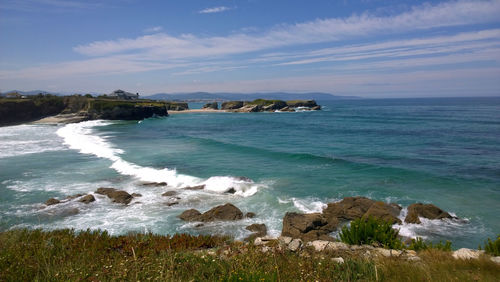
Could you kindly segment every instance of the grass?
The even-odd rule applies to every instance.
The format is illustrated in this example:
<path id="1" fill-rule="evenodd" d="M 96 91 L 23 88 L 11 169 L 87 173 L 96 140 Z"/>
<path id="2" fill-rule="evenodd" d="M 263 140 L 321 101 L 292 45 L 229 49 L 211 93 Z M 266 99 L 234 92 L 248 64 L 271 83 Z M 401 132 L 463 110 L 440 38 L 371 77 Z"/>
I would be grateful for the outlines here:
<path id="1" fill-rule="evenodd" d="M 494 241 L 493 241 L 489 238 L 485 241 L 484 248 L 485 252 L 493 256 L 500 256 L 500 235 L 498 235 L 496 240 Z M 481 246 L 479 246 L 479 249 L 481 249 Z"/>
<path id="2" fill-rule="evenodd" d="M 382 246 L 386 248 L 397 249 L 402 249 L 404 245 L 398 236 L 399 231 L 392 228 L 392 224 L 391 223 L 379 220 L 372 217 L 362 218 L 354 220 L 350 224 L 350 226 L 343 226 L 339 235 L 342 242 L 353 245 L 361 245 L 366 244 L 371 245 Z"/>
<path id="3" fill-rule="evenodd" d="M 352 253 L 326 252 L 318 253 L 308 250 L 298 253 L 287 251 L 274 245 L 268 252 L 263 253 L 261 247 L 230 240 L 226 237 L 208 236 L 195 236 L 183 234 L 168 236 L 149 234 L 131 234 L 123 236 L 111 236 L 105 232 L 93 231 L 76 232 L 71 230 L 43 231 L 38 230 L 13 230 L 0 233 L 0 281 L 17 281 L 50 280 L 72 281 L 76 280 L 99 281 L 159 280 L 164 281 L 371 281 L 377 280 L 398 281 L 469 281 L 473 280 L 494 281 L 500 276 L 500 267 L 485 258 L 472 261 L 455 261 L 449 253 L 438 250 L 429 250 L 418 253 L 423 260 L 417 263 L 392 258 L 367 259 L 361 254 Z M 344 256 L 345 264 L 336 264 L 330 258 Z"/>

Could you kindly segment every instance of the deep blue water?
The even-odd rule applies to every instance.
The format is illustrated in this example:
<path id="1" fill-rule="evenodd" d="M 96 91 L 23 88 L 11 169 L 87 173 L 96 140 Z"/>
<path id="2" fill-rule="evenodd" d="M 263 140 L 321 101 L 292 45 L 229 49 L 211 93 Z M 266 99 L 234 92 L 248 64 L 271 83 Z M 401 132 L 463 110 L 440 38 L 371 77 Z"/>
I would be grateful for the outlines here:
<path id="1" fill-rule="evenodd" d="M 248 234 L 243 228 L 252 223 L 266 223 L 272 235 L 280 235 L 282 215 L 288 211 L 319 212 L 324 204 L 348 196 L 359 195 L 407 206 L 415 202 L 433 203 L 467 221 L 425 221 L 423 225 L 394 226 L 404 235 L 423 236 L 430 240 L 452 240 L 455 247 L 474 247 L 500 232 L 500 98 L 444 98 L 440 99 L 397 99 L 318 101 L 323 107 L 323 111 L 291 113 L 206 113 L 176 114 L 166 118 L 150 119 L 140 122 L 90 122 L 65 126 L 27 125 L 0 128 L 0 229 L 24 226 L 50 228 L 70 227 L 79 229 L 94 228 L 106 229 L 115 234 L 131 231 L 150 231 L 164 234 L 178 232 L 203 233 L 228 233 L 240 238 Z M 203 211 L 224 202 L 232 202 L 243 210 L 257 212 L 256 218 L 228 224 L 216 223 L 198 227 L 180 221 L 176 216 L 189 207 Z M 88 193 L 104 185 L 144 194 L 128 207 L 113 204 L 103 197 L 98 197 L 95 203 L 88 205 L 72 202 L 44 209 L 40 203 L 51 197 L 62 197 L 78 193 Z M 181 191 L 179 205 L 165 206 L 167 199 L 160 196 L 163 191 L 201 183 L 207 184 L 207 191 Z M 168 188 L 146 188 L 140 185 L 140 181 L 167 181 Z M 236 180 L 235 175 L 252 178 L 253 183 Z M 236 195 L 223 194 L 230 187 L 237 187 Z M 73 215 L 75 207 L 80 211 Z"/>

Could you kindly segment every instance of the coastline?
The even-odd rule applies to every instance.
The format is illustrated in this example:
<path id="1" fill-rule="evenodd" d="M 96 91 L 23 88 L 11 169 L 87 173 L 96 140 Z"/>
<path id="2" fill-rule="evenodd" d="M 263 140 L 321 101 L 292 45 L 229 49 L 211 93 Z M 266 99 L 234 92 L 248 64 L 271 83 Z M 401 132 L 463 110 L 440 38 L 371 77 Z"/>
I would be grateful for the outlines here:
<path id="1" fill-rule="evenodd" d="M 190 109 L 186 110 L 178 111 L 173 110 L 169 110 L 168 113 L 169 114 L 174 114 L 193 113 L 227 113 L 231 112 L 226 110 L 204 109 Z"/>

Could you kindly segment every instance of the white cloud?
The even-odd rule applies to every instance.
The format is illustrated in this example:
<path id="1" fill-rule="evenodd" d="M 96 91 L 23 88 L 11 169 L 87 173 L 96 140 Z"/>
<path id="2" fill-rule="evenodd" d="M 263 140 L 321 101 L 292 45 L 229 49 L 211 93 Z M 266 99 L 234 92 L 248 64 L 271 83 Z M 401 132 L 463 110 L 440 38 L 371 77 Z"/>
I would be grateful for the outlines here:
<path id="1" fill-rule="evenodd" d="M 224 6 L 218 6 L 220 7 L 216 7 L 208 8 L 198 11 L 199 14 L 205 14 L 218 13 L 223 12 L 229 10 L 231 10 L 231 8 Z"/>
<path id="2" fill-rule="evenodd" d="M 230 35 L 223 37 L 199 37 L 191 34 L 176 36 L 161 34 L 143 36 L 133 39 L 123 39 L 104 41 L 98 41 L 74 47 L 75 52 L 91 56 L 98 56 L 123 52 L 132 50 L 153 52 L 167 57 L 178 58 L 198 57 L 236 54 L 294 45 L 339 41 L 346 39 L 373 37 L 382 34 L 394 34 L 417 30 L 441 27 L 459 26 L 471 24 L 498 22 L 500 11 L 500 0 L 478 1 L 463 0 L 443 3 L 434 6 L 428 5 L 416 6 L 406 13 L 385 17 L 379 17 L 368 14 L 354 15 L 347 18 L 339 18 L 323 19 L 291 25 L 278 26 L 260 35 L 249 35 L 242 33 Z"/>
<path id="3" fill-rule="evenodd" d="M 157 33 L 163 30 L 163 27 L 159 26 L 157 26 L 153 27 L 147 28 L 142 31 L 145 33 Z"/>

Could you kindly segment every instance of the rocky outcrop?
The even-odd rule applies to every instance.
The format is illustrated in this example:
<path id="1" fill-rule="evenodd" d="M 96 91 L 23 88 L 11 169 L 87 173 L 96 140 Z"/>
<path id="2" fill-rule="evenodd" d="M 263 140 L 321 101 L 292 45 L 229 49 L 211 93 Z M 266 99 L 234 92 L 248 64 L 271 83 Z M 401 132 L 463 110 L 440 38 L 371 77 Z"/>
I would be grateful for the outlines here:
<path id="1" fill-rule="evenodd" d="M 89 194 L 87 195 L 86 195 L 80 198 L 78 201 L 84 203 L 84 204 L 88 204 L 95 201 L 95 197 L 93 195 Z"/>
<path id="2" fill-rule="evenodd" d="M 247 104 L 249 105 L 244 105 L 244 106 L 239 108 L 233 111 L 238 112 L 248 112 L 246 113 L 253 112 L 261 112 L 263 108 L 262 107 L 261 105 Z"/>
<path id="3" fill-rule="evenodd" d="M 443 219 L 447 218 L 449 219 L 454 218 L 450 214 L 442 210 L 435 205 L 429 204 L 416 203 L 412 204 L 408 207 L 408 212 L 404 222 L 409 223 L 417 223 L 417 224 L 421 223 L 419 217 L 423 217 L 429 219 Z"/>
<path id="4" fill-rule="evenodd" d="M 401 220 L 398 217 L 400 213 L 402 208 L 398 205 L 394 204 L 388 204 L 380 201 L 374 203 L 366 212 L 363 216 L 363 218 L 372 217 L 377 218 L 395 225 L 396 223 L 401 224 Z"/>
<path id="5" fill-rule="evenodd" d="M 243 101 L 229 101 L 227 102 L 223 102 L 221 105 L 221 110 L 232 110 L 241 108 L 244 105 Z"/>
<path id="6" fill-rule="evenodd" d="M 192 209 L 185 211 L 180 215 L 179 214 L 179 218 L 186 221 L 199 221 L 203 222 L 222 221 L 230 221 L 239 220 L 243 218 L 243 213 L 238 208 L 228 202 L 227 204 L 215 207 L 206 212 L 202 214 L 198 210 Z"/>
<path id="7" fill-rule="evenodd" d="M 262 237 L 267 235 L 267 228 L 265 224 L 253 224 L 251 225 L 246 227 L 245 229 L 250 231 L 255 233 L 253 233 L 246 238 L 245 237 L 245 241 L 252 241 L 256 238 L 258 237 Z"/>
<path id="8" fill-rule="evenodd" d="M 163 192 L 162 196 L 167 197 L 169 197 L 177 195 L 179 193 L 176 191 L 168 191 L 164 193 Z"/>
<path id="9" fill-rule="evenodd" d="M 336 229 L 338 224 L 338 220 L 332 219 L 327 220 L 322 214 L 318 213 L 305 214 L 301 214 L 293 212 L 288 212 L 290 213 L 286 213 L 283 219 L 283 223 L 282 236 L 288 236 L 294 238 L 299 238 L 305 241 L 309 241 L 321 239 L 326 240 L 332 240 L 333 238 L 328 235 Z"/>
<path id="10" fill-rule="evenodd" d="M 195 186 L 191 186 L 185 187 L 182 189 L 187 190 L 203 190 L 205 187 L 205 185 L 199 185 Z"/>
<path id="11" fill-rule="evenodd" d="M 208 103 L 203 106 L 202 108 L 205 109 L 209 109 L 218 110 L 218 103 L 216 102 L 211 102 L 213 103 Z"/>
<path id="12" fill-rule="evenodd" d="M 296 108 L 299 107 L 303 107 L 312 108 L 318 106 L 315 100 L 291 100 L 290 101 L 286 101 L 287 106 L 290 107 Z"/>
<path id="13" fill-rule="evenodd" d="M 164 102 L 167 110 L 176 111 L 182 111 L 187 110 L 189 109 L 188 104 L 189 103 L 181 102 L 172 102 L 168 101 L 170 102 Z"/>
<path id="14" fill-rule="evenodd" d="M 51 198 L 47 200 L 44 204 L 48 206 L 49 206 L 61 203 L 61 201 L 57 199 L 53 198 Z"/>
<path id="15" fill-rule="evenodd" d="M 154 103 L 146 102 L 128 101 L 104 100 L 91 100 L 89 108 L 87 112 L 89 119 L 126 120 L 140 120 L 156 116 L 168 116 L 167 108 L 167 104 L 156 102 Z"/>
<path id="16" fill-rule="evenodd" d="M 323 211 L 324 216 L 327 218 L 335 218 L 346 221 L 348 220 L 352 220 L 363 217 L 363 216 L 370 208 L 376 201 L 363 197 L 345 197 L 342 201 L 334 203 L 329 203 Z"/>
<path id="17" fill-rule="evenodd" d="M 118 190 L 114 188 L 98 188 L 95 192 L 95 193 L 103 195 L 105 195 L 113 201 L 113 202 L 118 203 L 125 204 L 125 205 L 130 203 L 133 198 L 130 194 L 122 190 Z"/>
<path id="18" fill-rule="evenodd" d="M 146 182 L 141 184 L 142 186 L 153 187 L 167 186 L 167 183 L 165 182 Z"/>

